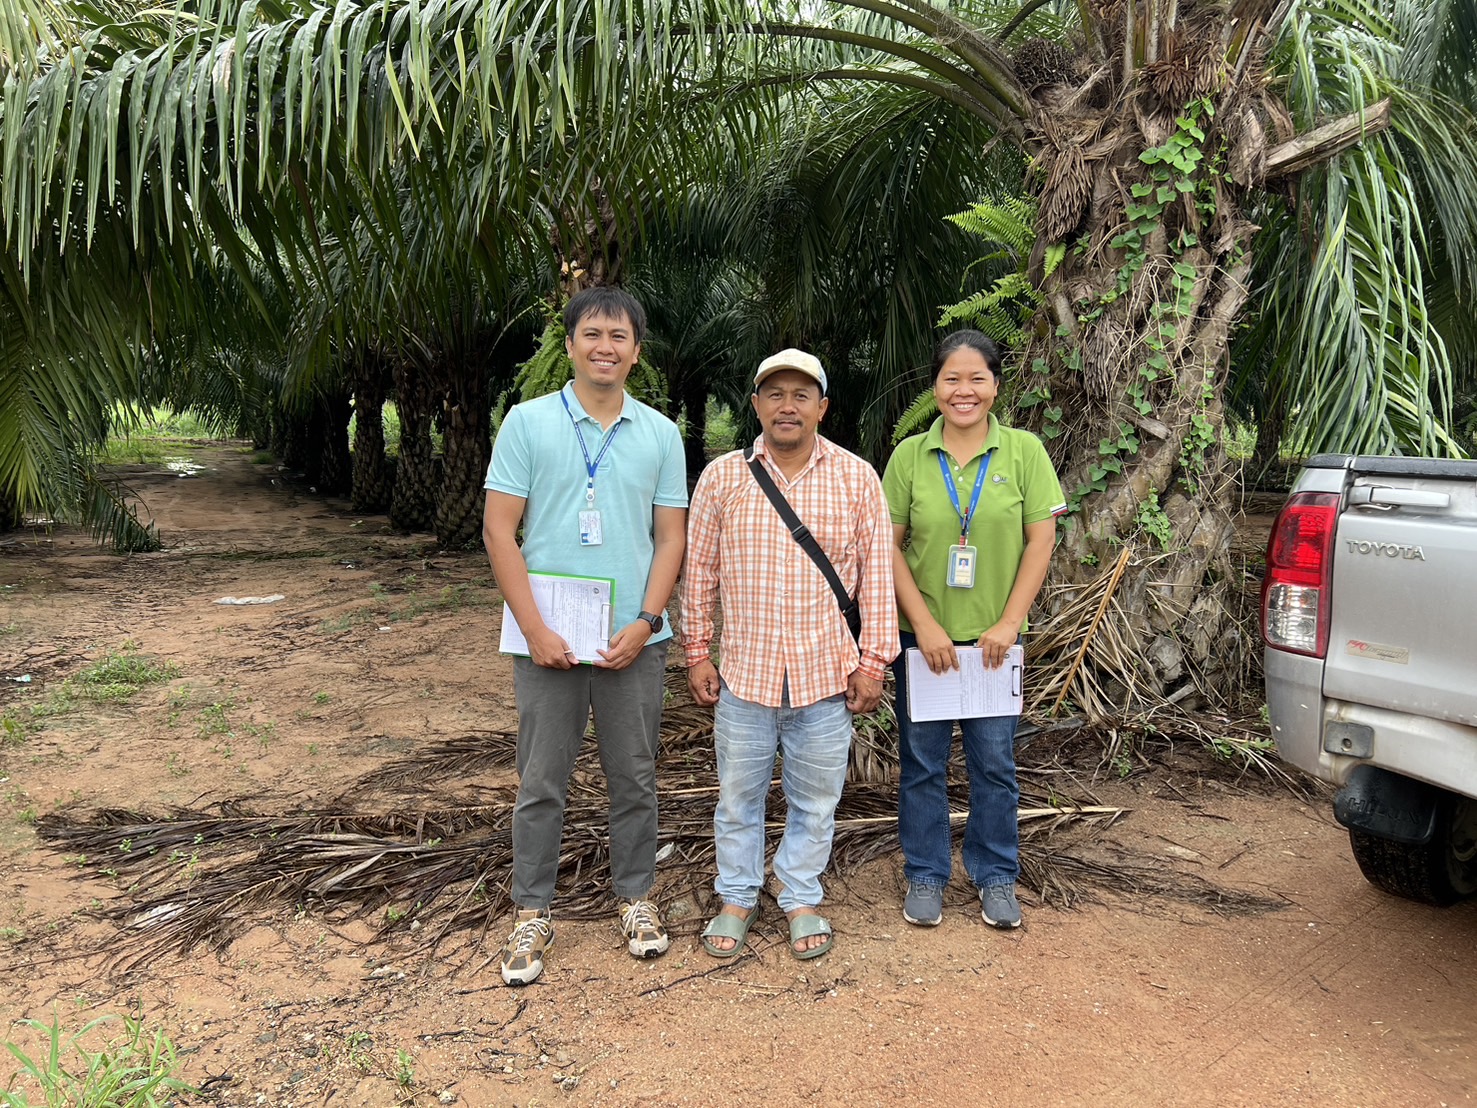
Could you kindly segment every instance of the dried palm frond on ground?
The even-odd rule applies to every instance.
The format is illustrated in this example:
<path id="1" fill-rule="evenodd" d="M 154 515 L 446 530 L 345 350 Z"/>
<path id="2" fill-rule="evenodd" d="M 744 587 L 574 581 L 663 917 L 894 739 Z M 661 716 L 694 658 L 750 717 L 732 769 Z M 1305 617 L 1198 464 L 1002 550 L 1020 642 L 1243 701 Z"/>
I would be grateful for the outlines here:
<path id="1" fill-rule="evenodd" d="M 1224 712 L 1250 708 L 1248 690 L 1259 689 L 1259 636 L 1255 624 L 1254 572 L 1227 564 L 1221 568 L 1224 581 L 1217 589 L 1195 591 L 1173 620 L 1175 631 L 1146 636 L 1145 628 L 1151 621 L 1146 609 L 1170 606 L 1173 582 L 1152 580 L 1155 565 L 1170 566 L 1168 554 L 1125 545 L 1097 579 L 1083 584 L 1048 584 L 1041 597 L 1048 615 L 1034 622 L 1026 641 L 1025 712 L 1055 715 L 1068 705 L 1094 723 L 1107 723 L 1182 704 Z M 1140 591 L 1131 594 L 1124 582 L 1133 580 Z"/>
<path id="2" fill-rule="evenodd" d="M 116 810 L 44 816 L 37 831 L 50 848 L 125 879 L 131 890 L 100 910 L 127 938 L 109 949 L 124 967 L 145 963 L 160 952 L 203 944 L 221 948 L 249 926 L 307 906 L 334 921 L 377 916 L 382 930 L 413 926 L 430 936 L 429 950 L 451 932 L 496 933 L 509 910 L 515 734 L 491 730 L 451 738 L 369 771 L 318 809 L 271 812 L 253 810 L 238 802 L 153 813 Z M 1045 902 L 1068 907 L 1102 886 L 1190 900 L 1224 911 L 1241 903 L 1237 895 L 1171 870 L 1086 860 L 1071 850 L 1116 821 L 1122 809 L 1102 804 L 1060 756 L 1069 743 L 1097 750 L 1113 747 L 1089 729 L 1074 720 L 1022 725 L 1021 880 Z M 691 704 L 683 688 L 665 712 L 658 772 L 661 812 L 657 896 L 689 906 L 675 927 L 695 930 L 709 905 L 714 868 L 712 818 L 717 792 L 709 711 Z M 858 722 L 859 745 L 871 744 L 863 763 L 866 779 L 850 779 L 838 810 L 832 870 L 841 878 L 896 850 L 895 736 L 887 709 Z M 611 910 L 604 784 L 593 743 L 588 743 L 571 780 L 555 912 L 564 919 L 604 917 Z M 1254 728 L 1222 721 L 1214 734 L 1173 714 L 1176 728 L 1261 758 Z M 961 834 L 968 807 L 961 757 L 951 769 L 951 821 Z M 784 828 L 785 806 L 777 778 L 771 790 L 767 836 L 771 852 Z M 447 802 L 451 782 L 476 788 L 478 803 Z M 429 792 L 438 796 L 439 806 L 413 806 Z"/>
<path id="3" fill-rule="evenodd" d="M 1287 907 L 1289 901 L 1219 886 L 1202 877 L 1131 859 L 1110 862 L 1085 858 L 1069 852 L 1035 854 L 1029 857 L 1022 853 L 1022 879 L 1031 886 L 1053 891 L 1058 882 L 1066 881 L 1089 887 L 1104 888 L 1141 899 L 1147 897 L 1199 906 L 1220 915 L 1248 915 L 1280 910 Z M 1042 894 L 1050 900 L 1048 891 Z"/>
<path id="4" fill-rule="evenodd" d="M 165 949 L 187 949 L 198 943 L 219 947 L 270 910 L 308 906 L 339 919 L 381 914 L 383 926 L 435 923 L 437 938 L 451 931 L 483 928 L 511 911 L 508 883 L 512 857 L 511 792 L 502 803 L 477 808 L 374 816 L 345 812 L 296 812 L 273 816 L 228 807 L 208 812 L 175 811 L 158 816 L 112 810 L 83 817 L 49 815 L 38 822 L 38 833 L 53 848 L 115 871 L 137 889 L 100 912 L 137 938 L 121 956 L 125 963 L 144 961 Z M 600 918 L 611 910 L 604 792 L 591 773 L 579 771 L 568 804 L 556 913 L 563 918 Z M 717 786 L 663 790 L 657 896 L 704 901 L 713 871 L 712 815 Z M 834 867 L 843 873 L 896 849 L 895 791 L 885 786 L 850 786 L 838 810 Z M 1120 809 L 1074 805 L 1032 796 L 1022 812 L 1022 855 L 1068 823 L 1110 824 Z M 784 828 L 784 801 L 777 784 L 771 794 L 767 836 L 772 850 Z M 1081 899 L 1085 890 L 1058 879 L 1052 900 L 1067 905 Z M 951 796 L 958 827 L 968 812 L 958 787 Z"/>
<path id="5" fill-rule="evenodd" d="M 448 777 L 467 777 L 491 769 L 513 769 L 516 763 L 516 732 L 503 730 L 475 732 L 440 741 L 435 747 L 409 759 L 400 759 L 361 776 L 352 787 L 357 792 L 403 790 Z"/>

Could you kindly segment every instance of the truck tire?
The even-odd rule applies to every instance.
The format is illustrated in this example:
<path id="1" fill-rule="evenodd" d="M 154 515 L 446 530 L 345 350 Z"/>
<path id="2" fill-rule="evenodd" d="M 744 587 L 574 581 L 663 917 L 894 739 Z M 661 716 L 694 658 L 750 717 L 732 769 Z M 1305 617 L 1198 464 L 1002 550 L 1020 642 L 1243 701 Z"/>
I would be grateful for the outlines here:
<path id="1" fill-rule="evenodd" d="M 1447 793 L 1438 801 L 1435 831 L 1430 841 L 1423 844 L 1400 843 L 1351 829 L 1349 833 L 1352 851 L 1359 868 L 1369 882 L 1391 894 L 1412 900 L 1446 907 L 1477 892 L 1477 801 Z"/>

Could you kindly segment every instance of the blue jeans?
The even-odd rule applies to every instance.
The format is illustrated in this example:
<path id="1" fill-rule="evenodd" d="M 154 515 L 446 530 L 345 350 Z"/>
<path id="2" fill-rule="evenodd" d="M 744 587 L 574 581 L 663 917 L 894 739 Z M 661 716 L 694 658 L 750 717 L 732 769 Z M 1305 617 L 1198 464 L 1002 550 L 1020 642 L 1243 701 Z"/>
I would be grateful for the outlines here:
<path id="1" fill-rule="evenodd" d="M 905 859 L 904 874 L 910 882 L 939 887 L 947 885 L 951 874 L 952 849 L 947 790 L 947 770 L 953 735 L 954 721 L 911 722 L 908 714 L 905 655 L 901 652 L 893 664 L 900 743 L 899 836 Z M 1013 744 L 1018 716 L 971 718 L 960 721 L 969 783 L 969 808 L 962 849 L 964 869 L 978 888 L 1015 884 L 1018 876 L 1018 823 L 1019 789 L 1016 777 Z M 900 634 L 903 651 L 918 645 L 915 635 L 905 631 Z"/>
<path id="2" fill-rule="evenodd" d="M 735 697 L 723 684 L 715 713 L 715 742 L 719 795 L 714 821 L 717 870 L 716 891 L 722 902 L 749 909 L 756 906 L 764 875 L 766 802 L 774 772 L 777 749 L 783 753 L 782 784 L 788 810 L 785 831 L 774 856 L 773 868 L 782 888 L 777 900 L 784 911 L 819 904 L 824 897 L 819 877 L 829 861 L 834 832 L 835 812 L 845 778 L 852 732 L 852 717 L 841 694 L 800 708 L 784 706 L 774 709 Z"/>

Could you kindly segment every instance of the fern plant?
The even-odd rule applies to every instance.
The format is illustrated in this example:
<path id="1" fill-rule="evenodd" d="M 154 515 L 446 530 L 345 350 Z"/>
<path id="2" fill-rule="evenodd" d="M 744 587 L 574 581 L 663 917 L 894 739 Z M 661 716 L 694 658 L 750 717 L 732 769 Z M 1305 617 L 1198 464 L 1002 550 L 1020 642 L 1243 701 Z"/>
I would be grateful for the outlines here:
<path id="1" fill-rule="evenodd" d="M 1043 293 L 1026 273 L 1029 252 L 1035 240 L 1036 205 L 1032 199 L 1013 197 L 996 200 L 990 197 L 947 219 L 956 226 L 999 247 L 973 264 L 1002 260 L 1013 261 L 1017 270 L 1000 277 L 989 287 L 943 308 L 938 327 L 973 326 L 996 341 L 1004 350 L 1019 346 L 1023 328 L 1043 301 Z M 893 444 L 926 428 L 939 413 L 931 386 L 918 395 L 893 427 Z M 1049 276 L 1065 257 L 1065 247 L 1057 243 L 1046 251 L 1044 274 Z"/>
<path id="2" fill-rule="evenodd" d="M 555 315 L 547 324 L 540 338 L 538 349 L 529 359 L 520 365 L 514 380 L 514 387 L 521 402 L 554 392 L 572 378 L 572 364 L 566 352 L 566 332 L 561 318 Z"/>

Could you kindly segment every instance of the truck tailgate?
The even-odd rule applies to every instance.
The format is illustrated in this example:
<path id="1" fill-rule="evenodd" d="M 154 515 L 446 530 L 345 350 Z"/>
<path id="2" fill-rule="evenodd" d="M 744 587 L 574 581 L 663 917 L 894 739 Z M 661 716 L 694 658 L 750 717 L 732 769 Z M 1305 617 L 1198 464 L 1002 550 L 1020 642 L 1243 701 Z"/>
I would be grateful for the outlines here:
<path id="1" fill-rule="evenodd" d="M 1331 622 L 1324 678 L 1325 696 L 1477 726 L 1477 525 L 1477 463 L 1422 463 L 1420 459 L 1369 459 L 1370 472 L 1355 466 L 1345 511 L 1340 515 L 1334 552 Z"/>

